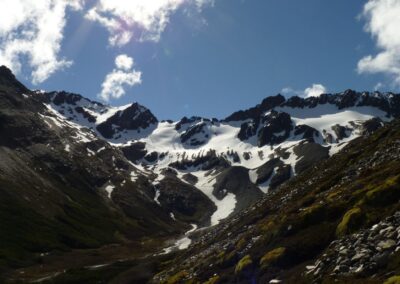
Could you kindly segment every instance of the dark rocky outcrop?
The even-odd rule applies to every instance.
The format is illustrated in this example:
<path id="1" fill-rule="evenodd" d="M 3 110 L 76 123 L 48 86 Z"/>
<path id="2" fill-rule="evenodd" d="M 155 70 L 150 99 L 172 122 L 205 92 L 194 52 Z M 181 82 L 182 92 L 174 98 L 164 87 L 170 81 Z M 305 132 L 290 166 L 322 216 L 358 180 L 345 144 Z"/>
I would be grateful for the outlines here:
<path id="1" fill-rule="evenodd" d="M 219 121 L 215 119 L 212 120 L 205 118 L 194 116 L 193 116 L 189 118 L 188 117 L 184 117 L 175 125 L 175 129 L 178 131 L 182 129 L 183 126 L 188 125 L 194 124 L 196 122 L 202 122 L 200 121 L 207 122 L 212 122 L 214 123 Z"/>
<path id="2" fill-rule="evenodd" d="M 336 140 L 338 140 L 335 142 L 338 142 L 343 139 L 348 137 L 347 131 L 349 131 L 349 129 L 345 127 L 338 124 L 334 125 L 331 128 L 334 132 L 337 138 Z"/>
<path id="3" fill-rule="evenodd" d="M 258 105 L 257 106 L 244 111 L 240 111 L 236 112 L 224 119 L 225 122 L 236 121 L 243 121 L 249 119 L 255 119 L 255 120 L 259 119 L 262 114 L 280 105 L 285 102 L 285 97 L 283 97 L 283 96 L 279 94 L 275 96 L 270 96 L 266 98 Z"/>
<path id="4" fill-rule="evenodd" d="M 271 177 L 274 171 L 274 169 L 278 167 L 283 165 L 283 163 L 279 158 L 275 158 L 268 161 L 261 166 L 256 170 L 257 176 L 256 184 L 261 184 L 268 181 Z"/>
<path id="5" fill-rule="evenodd" d="M 130 145 L 121 147 L 121 149 L 127 159 L 134 163 L 142 159 L 146 156 L 147 152 L 145 143 L 141 142 L 136 142 L 132 143 Z"/>
<path id="6" fill-rule="evenodd" d="M 0 66 L 0 92 L 4 92 L 6 93 L 8 92 L 20 94 L 28 94 L 32 92 L 26 88 L 22 83 L 18 81 L 10 69 L 5 66 Z"/>
<path id="7" fill-rule="evenodd" d="M 259 127 L 259 121 L 258 119 L 247 122 L 246 122 L 242 124 L 240 130 L 238 134 L 238 138 L 242 141 L 244 141 L 256 135 Z"/>
<path id="8" fill-rule="evenodd" d="M 186 158 L 169 164 L 169 166 L 175 168 L 179 170 L 185 170 L 191 167 L 200 167 L 198 168 L 205 171 L 213 169 L 221 169 L 226 168 L 230 166 L 230 163 L 223 157 L 216 154 L 215 150 L 211 150 L 206 153 L 206 154 L 195 157 L 192 158 L 194 159 L 186 159 Z"/>
<path id="9" fill-rule="evenodd" d="M 319 137 L 319 132 L 315 129 L 307 125 L 296 125 L 295 129 L 294 130 L 294 135 L 302 135 L 302 139 L 306 139 L 312 142 L 314 142 L 315 137 Z"/>
<path id="10" fill-rule="evenodd" d="M 329 147 L 324 147 L 319 144 L 310 142 L 303 142 L 293 148 L 294 153 L 299 157 L 299 159 L 295 167 L 296 175 L 304 171 L 310 167 L 314 164 L 322 160 L 329 158 Z"/>
<path id="11" fill-rule="evenodd" d="M 259 190 L 259 188 L 252 183 L 249 178 L 248 170 L 243 167 L 235 166 L 227 169 L 222 172 L 216 178 L 216 183 L 214 186 L 213 194 L 220 200 L 224 198 L 229 192 L 235 194 L 237 202 L 235 209 L 235 212 L 239 212 L 255 202 L 264 194 Z"/>
<path id="12" fill-rule="evenodd" d="M 194 223 L 200 226 L 206 226 L 210 224 L 210 217 L 216 209 L 216 207 L 212 201 L 203 193 L 196 188 L 173 177 L 173 175 L 168 175 L 156 186 L 160 193 L 158 200 L 162 206 L 164 208 L 168 211 L 173 213 L 176 219 L 189 223 Z"/>
<path id="13" fill-rule="evenodd" d="M 269 189 L 272 190 L 276 188 L 285 182 L 289 180 L 292 176 L 292 170 L 290 165 L 282 164 L 276 168 L 275 173 L 271 179 L 269 186 Z"/>
<path id="14" fill-rule="evenodd" d="M 210 137 L 210 135 L 207 130 L 207 124 L 204 122 L 200 122 L 202 123 L 199 123 L 189 127 L 186 131 L 182 133 L 180 137 L 182 143 L 186 143 L 190 145 L 191 146 L 199 146 L 206 143 L 207 141 Z M 202 136 L 200 137 L 194 137 L 196 136 Z"/>
<path id="15" fill-rule="evenodd" d="M 104 138 L 111 139 L 118 132 L 125 130 L 138 130 L 145 129 L 158 122 L 157 118 L 147 109 L 137 103 L 133 103 L 133 104 L 124 110 L 119 111 L 104 122 L 98 125 L 97 129 Z"/>
<path id="16" fill-rule="evenodd" d="M 384 123 L 383 122 L 380 118 L 372 118 L 372 119 L 365 121 L 362 126 L 361 134 L 364 135 L 369 135 L 371 134 L 380 128 L 383 127 Z"/>
<path id="17" fill-rule="evenodd" d="M 290 115 L 283 112 L 272 111 L 263 117 L 261 123 L 261 127 L 258 134 L 258 146 L 261 147 L 267 145 L 273 145 L 281 143 L 288 138 L 293 127 Z"/>

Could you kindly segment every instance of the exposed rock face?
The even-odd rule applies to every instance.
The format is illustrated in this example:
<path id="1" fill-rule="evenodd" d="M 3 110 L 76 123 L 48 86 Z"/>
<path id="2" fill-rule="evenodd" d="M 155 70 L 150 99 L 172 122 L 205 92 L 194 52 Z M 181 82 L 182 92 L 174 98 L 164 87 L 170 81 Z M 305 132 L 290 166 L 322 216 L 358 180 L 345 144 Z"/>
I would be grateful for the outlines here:
<path id="1" fill-rule="evenodd" d="M 293 148 L 294 152 L 300 159 L 296 164 L 295 169 L 296 173 L 300 173 L 307 169 L 312 165 L 316 163 L 329 157 L 329 149 L 320 145 L 316 143 L 310 142 L 301 143 Z"/>
<path id="2" fill-rule="evenodd" d="M 158 199 L 163 208 L 173 213 L 176 219 L 189 223 L 194 223 L 200 226 L 206 226 L 210 225 L 210 217 L 216 209 L 216 207 L 212 201 L 203 193 L 193 186 L 190 185 L 181 181 L 175 177 L 169 175 L 160 182 L 155 188 L 160 192 Z"/>
<path id="3" fill-rule="evenodd" d="M 292 175 L 292 170 L 290 165 L 282 165 L 278 167 L 277 167 L 276 171 L 270 182 L 269 189 L 273 190 L 282 184 L 290 179 Z"/>
<path id="4" fill-rule="evenodd" d="M 338 142 L 343 139 L 348 137 L 348 136 L 346 132 L 347 131 L 349 130 L 347 128 L 337 124 L 333 126 L 332 125 L 332 130 L 333 130 L 337 138 L 337 142 Z"/>
<path id="5" fill-rule="evenodd" d="M 208 122 L 212 121 L 206 118 L 203 118 L 195 116 L 194 116 L 190 118 L 184 117 L 175 125 L 175 129 L 179 131 L 180 130 L 185 126 L 194 124 L 196 122 L 205 121 L 203 122 Z"/>
<path id="6" fill-rule="evenodd" d="M 181 141 L 182 143 L 186 143 L 192 146 L 198 146 L 204 144 L 205 144 L 209 137 L 209 134 L 206 128 L 207 128 L 207 124 L 204 122 L 200 122 L 202 123 L 199 123 L 189 127 L 185 132 L 181 134 Z"/>
<path id="7" fill-rule="evenodd" d="M 242 124 L 238 135 L 238 138 L 242 141 L 248 140 L 250 138 L 256 135 L 259 127 L 259 121 L 257 118 L 256 120 L 252 120 L 248 122 L 246 122 Z"/>
<path id="8" fill-rule="evenodd" d="M 295 129 L 294 130 L 294 135 L 302 135 L 302 138 L 305 139 L 309 140 L 310 142 L 314 142 L 314 138 L 319 137 L 319 132 L 315 129 L 307 125 L 296 125 Z"/>
<path id="9" fill-rule="evenodd" d="M 257 173 L 256 185 L 257 184 L 261 184 L 269 180 L 271 177 L 276 167 L 283 166 L 283 162 L 278 158 L 275 158 L 270 160 L 257 169 L 256 173 Z"/>
<path id="10" fill-rule="evenodd" d="M 235 209 L 235 211 L 239 212 L 245 208 L 252 204 L 256 201 L 263 195 L 259 188 L 252 183 L 249 178 L 248 170 L 243 167 L 239 167 L 235 166 L 227 169 L 217 176 L 217 181 L 214 187 L 213 193 L 217 198 L 221 200 L 226 196 L 228 192 L 233 193 L 236 197 L 237 203 Z"/>
<path id="11" fill-rule="evenodd" d="M 147 152 L 145 148 L 145 143 L 141 142 L 135 142 L 127 146 L 121 147 L 121 149 L 127 159 L 134 163 L 142 159 L 146 156 Z"/>
<path id="12" fill-rule="evenodd" d="M 23 84 L 19 82 L 11 71 L 11 70 L 4 66 L 0 66 L 0 87 L 1 85 L 0 91 L 3 92 L 8 92 L 20 94 L 26 94 L 30 93 L 30 89 L 29 91 Z"/>
<path id="13" fill-rule="evenodd" d="M 261 122 L 262 126 L 258 134 L 258 146 L 261 147 L 265 145 L 273 145 L 278 144 L 286 140 L 289 136 L 290 132 L 293 128 L 291 118 L 289 114 L 275 111 L 271 111 L 271 112 L 262 118 Z"/>
<path id="14" fill-rule="evenodd" d="M 284 164 L 280 158 L 273 158 L 268 161 L 257 169 L 256 172 L 257 178 L 255 182 L 256 184 L 260 185 L 269 181 L 269 189 L 272 190 L 274 189 L 291 178 L 292 174 L 292 170 L 290 165 Z"/>
<path id="15" fill-rule="evenodd" d="M 224 158 L 220 156 L 218 156 L 214 150 L 209 150 L 206 154 L 199 156 L 198 156 L 193 159 L 183 159 L 180 161 L 174 162 L 169 164 L 169 166 L 175 168 L 179 170 L 185 170 L 191 167 L 199 168 L 200 169 L 205 171 L 213 169 L 221 169 L 226 168 L 230 166 L 229 162 Z"/>
<path id="16" fill-rule="evenodd" d="M 274 96 L 270 96 L 264 99 L 261 104 L 260 104 L 253 108 L 244 111 L 240 111 L 236 112 L 224 119 L 224 121 L 228 122 L 231 121 L 242 121 L 248 119 L 259 119 L 260 116 L 264 113 L 280 105 L 285 102 L 285 98 L 281 95 L 278 95 Z"/>
<path id="17" fill-rule="evenodd" d="M 133 103 L 132 105 L 124 110 L 119 111 L 115 114 L 102 123 L 97 126 L 97 130 L 106 138 L 113 138 L 116 133 L 126 130 L 135 130 L 140 131 L 141 129 L 145 129 L 152 125 L 156 124 L 158 121 L 156 117 L 147 109 L 137 103 Z"/>
<path id="18" fill-rule="evenodd" d="M 81 95 L 70 93 L 64 92 L 66 91 L 62 91 L 60 92 L 52 92 L 47 94 L 47 96 L 49 100 L 51 99 L 54 104 L 58 106 L 64 104 L 76 105 L 77 103 L 78 102 L 84 99 Z"/>
<path id="19" fill-rule="evenodd" d="M 363 135 L 367 135 L 371 134 L 383 126 L 383 121 L 379 118 L 372 118 L 372 119 L 365 121 L 362 126 L 361 134 Z"/>
<path id="20" fill-rule="evenodd" d="M 80 107 L 76 107 L 75 110 L 78 113 L 82 114 L 83 117 L 89 121 L 87 122 L 94 123 L 96 122 L 96 118 L 84 109 L 85 108 Z"/>

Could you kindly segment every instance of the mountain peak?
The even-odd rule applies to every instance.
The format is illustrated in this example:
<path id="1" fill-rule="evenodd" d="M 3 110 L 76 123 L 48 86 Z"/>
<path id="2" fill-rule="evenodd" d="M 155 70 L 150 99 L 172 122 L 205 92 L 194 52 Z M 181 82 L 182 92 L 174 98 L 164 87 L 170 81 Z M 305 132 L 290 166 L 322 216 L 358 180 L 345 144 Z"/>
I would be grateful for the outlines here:
<path id="1" fill-rule="evenodd" d="M 10 89 L 18 93 L 26 93 L 30 92 L 22 83 L 17 80 L 15 76 L 9 68 L 3 65 L 1 66 L 0 67 L 0 86 L 1 86 L 0 90 L 5 90 L 7 87 L 7 91 L 10 91 Z"/>

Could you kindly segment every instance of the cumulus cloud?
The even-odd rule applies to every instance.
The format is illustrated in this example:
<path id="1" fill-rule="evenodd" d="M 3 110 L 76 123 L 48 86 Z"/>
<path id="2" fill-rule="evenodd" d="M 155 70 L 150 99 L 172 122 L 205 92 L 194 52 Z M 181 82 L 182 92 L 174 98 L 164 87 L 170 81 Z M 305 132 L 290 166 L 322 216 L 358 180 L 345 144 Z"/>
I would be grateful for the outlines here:
<path id="1" fill-rule="evenodd" d="M 313 85 L 309 87 L 304 90 L 296 90 L 290 87 L 283 88 L 281 91 L 282 94 L 286 96 L 298 96 L 306 98 L 311 97 L 316 97 L 321 95 L 327 93 L 327 88 L 321 84 L 313 84 Z"/>
<path id="2" fill-rule="evenodd" d="M 137 0 L 133 1 L 121 0 L 99 0 L 96 6 L 89 10 L 86 14 L 87 19 L 97 22 L 106 28 L 110 32 L 109 43 L 114 46 L 123 46 L 135 38 L 140 41 L 159 41 L 161 34 L 165 29 L 172 14 L 180 7 L 194 5 L 197 9 L 201 9 L 205 4 L 213 4 L 213 0 Z"/>
<path id="3" fill-rule="evenodd" d="M 130 57 L 124 54 L 123 54 L 116 57 L 115 62 L 117 68 L 120 69 L 126 70 L 126 71 L 132 68 L 134 63 L 133 58 Z"/>
<path id="4" fill-rule="evenodd" d="M 63 32 L 66 22 L 66 13 L 68 9 L 77 10 L 82 9 L 82 0 L 0 0 L 0 64 L 9 66 L 16 73 L 20 73 L 23 63 L 31 68 L 31 79 L 34 84 L 40 83 L 44 81 L 57 71 L 71 65 L 73 62 L 60 57 L 59 54 L 63 37 Z"/>
<path id="5" fill-rule="evenodd" d="M 312 86 L 305 89 L 304 92 L 304 97 L 316 97 L 327 92 L 327 90 L 323 85 L 319 84 L 313 84 Z"/>
<path id="6" fill-rule="evenodd" d="M 362 14 L 363 17 L 366 21 L 365 29 L 375 39 L 377 47 L 381 50 L 377 55 L 369 55 L 361 59 L 358 63 L 358 73 L 384 73 L 390 75 L 394 80 L 395 84 L 400 85 L 400 15 L 400 1 L 396 0 L 369 0 L 365 5 Z"/>
<path id="7" fill-rule="evenodd" d="M 124 54 L 116 56 L 115 63 L 116 68 L 110 73 L 106 76 L 104 81 L 102 84 L 102 91 L 98 96 L 105 101 L 108 101 L 112 98 L 116 99 L 120 98 L 126 94 L 125 87 L 128 86 L 132 87 L 136 85 L 141 84 L 141 72 L 133 69 L 134 65 L 134 59 Z"/>

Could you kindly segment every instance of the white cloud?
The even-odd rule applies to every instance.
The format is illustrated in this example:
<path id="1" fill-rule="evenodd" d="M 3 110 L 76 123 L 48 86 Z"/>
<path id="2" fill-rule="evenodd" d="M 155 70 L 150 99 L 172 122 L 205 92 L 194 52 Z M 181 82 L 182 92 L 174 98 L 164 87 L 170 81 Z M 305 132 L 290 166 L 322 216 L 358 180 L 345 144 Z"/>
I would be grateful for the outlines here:
<path id="1" fill-rule="evenodd" d="M 104 81 L 102 84 L 102 90 L 99 96 L 102 100 L 108 101 L 112 98 L 116 99 L 120 98 L 126 94 L 125 90 L 125 86 L 129 86 L 131 87 L 142 83 L 141 77 L 142 73 L 133 69 L 134 65 L 134 59 L 126 55 L 123 54 L 116 57 L 115 62 L 116 68 L 110 73 L 106 76 Z"/>
<path id="2" fill-rule="evenodd" d="M 327 88 L 321 84 L 313 84 L 313 85 L 309 87 L 304 90 L 296 90 L 290 87 L 286 87 L 281 90 L 281 93 L 286 96 L 298 96 L 307 98 L 310 97 L 316 97 L 321 95 L 322 94 L 327 93 Z"/>
<path id="3" fill-rule="evenodd" d="M 57 71 L 66 67 L 70 66 L 72 62 L 59 57 L 63 36 L 63 32 L 66 22 L 66 11 L 69 9 L 77 10 L 82 9 L 82 0 L 0 0 L 0 64 L 9 66 L 16 73 L 20 72 L 23 64 L 27 64 L 32 70 L 31 77 L 34 84 L 40 83 L 44 81 Z"/>
<path id="4" fill-rule="evenodd" d="M 197 9 L 201 9 L 205 4 L 213 4 L 213 0 L 133 0 L 129 1 L 125 0 L 99 0 L 96 6 L 89 10 L 86 15 L 86 18 L 99 23 L 109 31 L 110 35 L 109 41 L 112 46 L 122 46 L 128 43 L 134 38 L 140 41 L 159 41 L 161 34 L 165 29 L 170 19 L 170 16 L 179 8 L 185 5 L 194 5 Z"/>
<path id="5" fill-rule="evenodd" d="M 327 90 L 323 85 L 319 84 L 313 84 L 312 86 L 305 89 L 304 92 L 304 97 L 308 98 L 309 97 L 316 97 L 327 92 Z"/>
<path id="6" fill-rule="evenodd" d="M 124 54 L 117 56 L 115 60 L 116 67 L 119 69 L 128 70 L 132 68 L 134 63 L 133 58 L 130 57 Z"/>
<path id="7" fill-rule="evenodd" d="M 400 0 L 369 0 L 364 7 L 362 15 L 366 20 L 365 30 L 370 33 L 375 40 L 378 47 L 381 51 L 376 56 L 369 55 L 361 59 L 358 63 L 358 73 L 384 73 L 393 77 L 395 84 L 400 85 L 400 4 Z"/>

